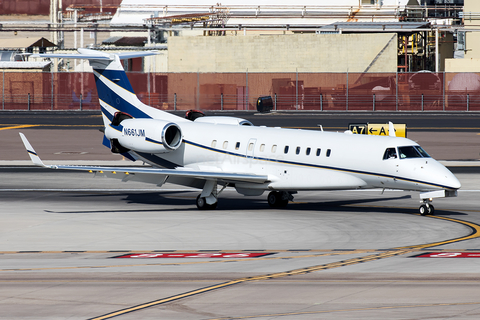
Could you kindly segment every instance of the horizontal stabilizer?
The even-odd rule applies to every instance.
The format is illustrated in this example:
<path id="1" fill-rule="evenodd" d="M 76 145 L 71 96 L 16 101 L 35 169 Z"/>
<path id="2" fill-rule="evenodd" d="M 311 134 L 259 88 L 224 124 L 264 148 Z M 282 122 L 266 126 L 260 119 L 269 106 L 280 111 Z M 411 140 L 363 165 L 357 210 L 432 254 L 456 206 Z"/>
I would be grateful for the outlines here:
<path id="1" fill-rule="evenodd" d="M 54 58 L 78 59 L 97 60 L 113 60 L 116 55 L 121 59 L 127 59 L 148 56 L 159 54 L 159 50 L 143 51 L 134 52 L 114 53 L 108 53 L 89 49 L 79 48 L 78 50 L 79 54 L 32 54 L 31 57 Z"/>

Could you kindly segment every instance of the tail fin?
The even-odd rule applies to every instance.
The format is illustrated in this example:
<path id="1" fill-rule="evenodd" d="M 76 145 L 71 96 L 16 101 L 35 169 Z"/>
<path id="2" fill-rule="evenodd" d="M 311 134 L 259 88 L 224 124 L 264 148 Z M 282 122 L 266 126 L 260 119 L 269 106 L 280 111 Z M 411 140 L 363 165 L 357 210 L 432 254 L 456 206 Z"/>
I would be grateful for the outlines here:
<path id="1" fill-rule="evenodd" d="M 147 51 L 128 53 L 111 54 L 93 50 L 80 48 L 78 50 L 79 54 L 40 54 L 32 55 L 32 57 L 57 58 L 74 59 L 87 59 L 92 67 L 95 78 L 97 90 L 102 111 L 105 126 L 110 124 L 116 112 L 121 112 L 126 113 L 135 118 L 152 118 L 170 120 L 178 119 L 178 117 L 146 105 L 140 101 L 134 92 L 120 61 L 122 59 L 126 59 L 154 55 L 158 54 L 158 51 Z"/>

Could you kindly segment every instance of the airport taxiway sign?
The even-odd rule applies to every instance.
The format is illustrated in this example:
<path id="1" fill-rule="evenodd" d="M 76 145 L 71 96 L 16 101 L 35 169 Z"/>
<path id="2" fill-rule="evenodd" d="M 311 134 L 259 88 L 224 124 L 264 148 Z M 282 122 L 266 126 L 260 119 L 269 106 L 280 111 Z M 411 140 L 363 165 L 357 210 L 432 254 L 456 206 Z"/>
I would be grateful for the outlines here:
<path id="1" fill-rule="evenodd" d="M 428 253 L 427 253 L 415 256 L 415 257 L 420 258 L 480 258 L 480 252 L 430 252 Z"/>

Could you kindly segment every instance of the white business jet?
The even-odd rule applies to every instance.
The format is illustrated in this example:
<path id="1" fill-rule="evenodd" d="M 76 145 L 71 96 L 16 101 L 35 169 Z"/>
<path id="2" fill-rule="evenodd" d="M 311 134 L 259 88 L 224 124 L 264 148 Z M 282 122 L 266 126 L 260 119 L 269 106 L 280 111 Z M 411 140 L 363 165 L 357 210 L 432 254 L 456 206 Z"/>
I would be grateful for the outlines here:
<path id="1" fill-rule="evenodd" d="M 393 124 L 390 124 L 390 136 L 355 135 L 350 132 L 340 133 L 252 126 L 248 120 L 232 117 L 201 117 L 192 121 L 145 105 L 136 96 L 119 60 L 156 54 L 152 51 L 144 52 L 111 54 L 85 49 L 79 49 L 79 54 L 42 54 L 37 56 L 49 58 L 70 58 L 88 59 L 93 68 L 105 129 L 104 144 L 115 153 L 119 153 L 132 160 L 140 160 L 151 165 L 147 167 L 111 167 L 44 165 L 24 135 L 20 135 L 34 164 L 53 169 L 85 170 L 126 181 L 133 180 L 162 185 L 167 182 L 202 189 L 195 202 L 199 209 L 216 209 L 219 194 L 228 186 L 233 187 L 242 195 L 259 196 L 268 191 L 268 204 L 273 207 L 285 207 L 297 191 L 314 190 L 340 190 L 377 188 L 419 191 L 422 202 L 419 210 L 422 215 L 435 213 L 431 204 L 432 198 L 456 196 L 461 184 L 449 170 L 432 158 L 416 143 L 408 139 L 395 137 Z"/>

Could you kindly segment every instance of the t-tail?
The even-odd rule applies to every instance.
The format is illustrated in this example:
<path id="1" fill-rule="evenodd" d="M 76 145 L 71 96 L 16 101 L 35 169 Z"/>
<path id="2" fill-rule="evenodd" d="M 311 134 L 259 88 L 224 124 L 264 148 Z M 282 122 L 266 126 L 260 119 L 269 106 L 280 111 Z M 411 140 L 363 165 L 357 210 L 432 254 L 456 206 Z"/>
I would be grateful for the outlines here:
<path id="1" fill-rule="evenodd" d="M 166 112 L 151 107 L 141 102 L 134 92 L 130 82 L 124 70 L 120 60 L 154 55 L 159 54 L 157 50 L 127 53 L 107 53 L 94 50 L 79 48 L 78 50 L 79 54 L 40 54 L 32 55 L 32 57 L 75 59 L 87 59 L 92 67 L 94 75 L 100 104 L 103 117 L 104 125 L 107 126 L 111 124 L 116 114 L 121 113 L 125 114 L 134 118 L 148 118 L 168 120 L 178 119 L 177 117 Z"/>

